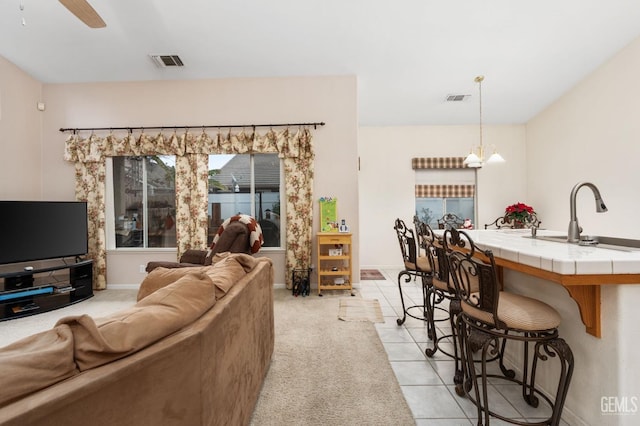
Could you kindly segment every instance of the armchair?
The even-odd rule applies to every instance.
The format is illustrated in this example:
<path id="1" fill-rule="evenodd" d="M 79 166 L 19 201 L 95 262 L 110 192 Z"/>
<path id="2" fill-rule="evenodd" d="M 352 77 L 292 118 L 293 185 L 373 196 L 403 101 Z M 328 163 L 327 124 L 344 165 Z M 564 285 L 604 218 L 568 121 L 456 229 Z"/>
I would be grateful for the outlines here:
<path id="1" fill-rule="evenodd" d="M 185 251 L 178 262 L 158 261 L 152 261 L 147 264 L 146 268 L 146 272 L 150 272 L 157 267 L 174 268 L 211 265 L 213 256 L 218 253 L 225 252 L 253 254 L 259 251 L 263 243 L 262 232 L 260 226 L 253 217 L 246 215 L 236 215 L 224 221 L 214 237 L 213 242 L 209 250 L 190 249 Z"/>

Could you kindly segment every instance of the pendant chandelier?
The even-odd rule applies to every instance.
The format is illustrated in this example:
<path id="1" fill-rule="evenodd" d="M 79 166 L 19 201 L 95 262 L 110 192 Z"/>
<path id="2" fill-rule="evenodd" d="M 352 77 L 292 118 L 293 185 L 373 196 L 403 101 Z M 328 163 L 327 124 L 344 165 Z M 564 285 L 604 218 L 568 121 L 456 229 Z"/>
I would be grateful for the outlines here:
<path id="1" fill-rule="evenodd" d="M 479 97 L 479 123 L 480 139 L 478 147 L 473 147 L 462 163 L 465 164 L 470 168 L 481 168 L 485 162 L 485 156 L 483 140 L 482 101 L 482 83 L 484 79 L 484 76 L 478 76 L 473 80 L 478 83 Z M 494 145 L 493 147 L 493 152 L 486 161 L 487 164 L 505 162 L 505 160 L 496 150 Z"/>

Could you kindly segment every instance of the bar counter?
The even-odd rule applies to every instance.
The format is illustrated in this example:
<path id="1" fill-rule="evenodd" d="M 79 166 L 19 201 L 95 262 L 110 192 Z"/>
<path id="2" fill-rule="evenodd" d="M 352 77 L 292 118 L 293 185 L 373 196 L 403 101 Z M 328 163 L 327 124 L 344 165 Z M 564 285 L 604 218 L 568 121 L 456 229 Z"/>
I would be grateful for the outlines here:
<path id="1" fill-rule="evenodd" d="M 600 285 L 611 285 L 640 284 L 640 251 L 626 251 L 556 242 L 532 238 L 530 229 L 501 229 L 499 230 L 472 230 L 466 231 L 479 247 L 492 250 L 498 267 L 517 271 L 562 285 L 578 305 L 582 321 L 588 334 L 601 338 L 600 306 L 601 302 Z M 538 230 L 537 236 L 548 236 L 567 235 L 564 231 Z"/>

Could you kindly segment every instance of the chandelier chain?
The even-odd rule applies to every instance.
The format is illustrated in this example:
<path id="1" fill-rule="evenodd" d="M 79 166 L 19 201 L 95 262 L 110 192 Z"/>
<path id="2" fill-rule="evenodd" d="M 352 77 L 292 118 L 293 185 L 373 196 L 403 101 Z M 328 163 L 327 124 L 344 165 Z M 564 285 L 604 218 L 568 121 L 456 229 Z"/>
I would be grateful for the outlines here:
<path id="1" fill-rule="evenodd" d="M 479 99 L 479 120 L 480 142 L 480 148 L 482 155 L 483 153 L 483 120 L 482 97 L 482 81 L 484 80 L 484 76 L 477 76 L 474 80 L 478 83 Z"/>

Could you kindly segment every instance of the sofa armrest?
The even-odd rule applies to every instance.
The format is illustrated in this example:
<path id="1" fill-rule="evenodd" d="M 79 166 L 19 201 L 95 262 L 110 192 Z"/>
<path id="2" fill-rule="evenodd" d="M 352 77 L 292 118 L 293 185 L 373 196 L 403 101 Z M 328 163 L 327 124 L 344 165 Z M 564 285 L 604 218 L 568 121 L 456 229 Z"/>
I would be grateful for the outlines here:
<path id="1" fill-rule="evenodd" d="M 205 259 L 208 253 L 206 250 L 188 249 L 183 254 L 180 259 L 180 263 L 185 263 L 203 265 L 205 264 Z"/>
<path id="2" fill-rule="evenodd" d="M 178 268 L 199 266 L 203 266 L 207 257 L 207 250 L 187 249 L 181 257 L 179 262 L 167 261 L 154 261 L 148 262 L 145 270 L 148 273 L 159 267 L 170 268 Z"/>
<path id="3" fill-rule="evenodd" d="M 152 261 L 148 262 L 145 270 L 148 273 L 152 272 L 155 268 L 161 267 L 170 269 L 177 268 L 191 267 L 204 266 L 201 264 L 183 263 L 179 262 L 163 261 Z"/>

